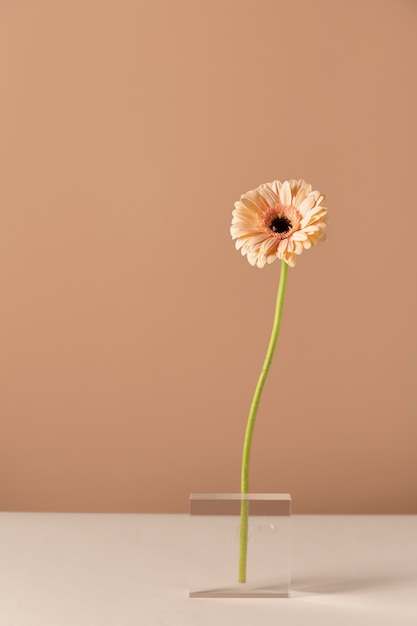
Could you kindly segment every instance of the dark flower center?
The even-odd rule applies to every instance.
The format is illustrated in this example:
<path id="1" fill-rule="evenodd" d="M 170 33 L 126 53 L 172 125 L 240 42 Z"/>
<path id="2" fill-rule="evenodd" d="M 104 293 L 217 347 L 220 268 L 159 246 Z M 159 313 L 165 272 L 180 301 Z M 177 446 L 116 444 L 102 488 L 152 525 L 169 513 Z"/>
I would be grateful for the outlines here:
<path id="1" fill-rule="evenodd" d="M 290 220 L 284 216 L 280 217 L 276 216 L 270 223 L 270 228 L 274 233 L 281 234 L 286 233 L 290 231 L 292 227 Z"/>

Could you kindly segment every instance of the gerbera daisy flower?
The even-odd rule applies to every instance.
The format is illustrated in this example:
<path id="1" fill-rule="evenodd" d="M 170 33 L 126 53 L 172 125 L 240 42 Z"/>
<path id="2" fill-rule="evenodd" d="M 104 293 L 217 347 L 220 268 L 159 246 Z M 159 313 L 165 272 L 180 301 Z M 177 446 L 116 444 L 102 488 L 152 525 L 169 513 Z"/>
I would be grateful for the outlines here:
<path id="1" fill-rule="evenodd" d="M 250 264 L 261 268 L 278 258 L 284 261 L 291 267 L 295 265 L 297 256 L 321 240 L 325 238 L 326 219 L 327 209 L 323 206 L 324 196 L 317 191 L 313 191 L 311 185 L 302 180 L 291 179 L 282 183 L 279 181 L 263 184 L 241 196 L 234 206 L 231 230 L 232 239 L 236 240 L 235 245 L 248 260 Z"/>

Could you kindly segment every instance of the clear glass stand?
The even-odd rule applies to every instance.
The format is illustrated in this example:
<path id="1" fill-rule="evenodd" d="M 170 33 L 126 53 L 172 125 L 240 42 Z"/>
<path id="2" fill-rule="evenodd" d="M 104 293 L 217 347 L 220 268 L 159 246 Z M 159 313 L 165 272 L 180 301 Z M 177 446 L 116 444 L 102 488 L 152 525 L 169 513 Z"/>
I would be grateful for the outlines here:
<path id="1" fill-rule="evenodd" d="M 190 597 L 233 598 L 245 597 L 250 598 L 267 598 L 289 597 L 290 575 L 290 528 L 291 498 L 289 494 L 259 493 L 255 494 L 223 493 L 207 494 L 190 494 Z M 238 583 L 238 572 L 240 541 L 240 520 L 242 499 L 248 500 L 249 510 L 249 525 L 247 563 L 247 583 Z"/>

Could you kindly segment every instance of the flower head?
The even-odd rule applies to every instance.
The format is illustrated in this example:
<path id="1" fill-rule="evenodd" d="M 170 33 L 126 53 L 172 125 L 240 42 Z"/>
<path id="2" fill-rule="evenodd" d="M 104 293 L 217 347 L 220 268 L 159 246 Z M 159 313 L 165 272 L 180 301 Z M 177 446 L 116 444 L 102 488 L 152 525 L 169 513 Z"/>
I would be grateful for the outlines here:
<path id="1" fill-rule="evenodd" d="M 296 264 L 296 256 L 325 238 L 326 218 L 327 209 L 323 206 L 324 196 L 317 191 L 312 191 L 311 185 L 302 180 L 291 179 L 282 183 L 279 181 L 263 184 L 241 196 L 234 206 L 231 230 L 232 239 L 236 240 L 235 247 L 241 250 L 242 255 L 246 254 L 250 264 L 261 268 L 279 258 L 292 267 Z"/>

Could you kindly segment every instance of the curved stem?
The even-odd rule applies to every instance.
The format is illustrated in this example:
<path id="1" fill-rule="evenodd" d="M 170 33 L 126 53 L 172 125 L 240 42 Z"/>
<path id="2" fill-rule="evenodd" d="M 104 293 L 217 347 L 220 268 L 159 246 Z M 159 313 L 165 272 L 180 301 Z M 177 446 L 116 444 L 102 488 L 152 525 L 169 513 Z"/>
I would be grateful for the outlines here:
<path id="1" fill-rule="evenodd" d="M 275 313 L 272 331 L 266 355 L 252 401 L 249 413 L 244 442 L 242 460 L 241 485 L 241 494 L 248 494 L 249 490 L 249 469 L 251 446 L 256 416 L 263 388 L 267 377 L 274 353 L 280 327 L 284 299 L 286 284 L 288 266 L 286 262 L 282 261 L 276 302 Z M 246 582 L 247 549 L 248 537 L 248 500 L 242 496 L 241 507 L 240 536 L 240 548 L 238 581 L 242 583 Z"/>

